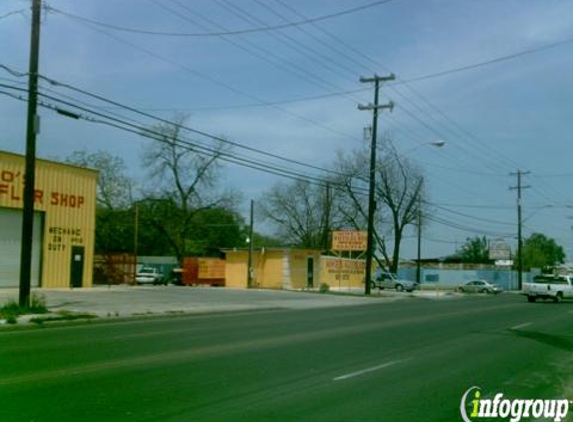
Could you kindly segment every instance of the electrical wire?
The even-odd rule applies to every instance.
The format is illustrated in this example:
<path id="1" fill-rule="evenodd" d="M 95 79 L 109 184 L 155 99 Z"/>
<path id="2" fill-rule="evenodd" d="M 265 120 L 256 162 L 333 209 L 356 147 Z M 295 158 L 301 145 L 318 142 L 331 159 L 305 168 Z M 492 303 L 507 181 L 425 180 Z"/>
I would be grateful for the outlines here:
<path id="1" fill-rule="evenodd" d="M 88 96 L 111 105 L 118 108 L 132 112 L 144 117 L 149 118 L 163 124 L 172 125 L 198 135 L 239 148 L 265 156 L 284 161 L 289 163 L 335 175 L 344 176 L 343 174 L 326 168 L 306 163 L 256 148 L 218 136 L 181 124 L 175 124 L 170 121 L 116 101 L 74 86 L 69 84 L 60 82 L 44 75 L 39 75 L 39 79 L 47 82 L 53 86 L 65 88 L 80 94 Z M 15 71 L 7 66 L 0 64 L 0 67 L 13 75 L 26 76 L 25 74 Z M 6 87 L 5 85 L 0 85 Z"/>
<path id="2" fill-rule="evenodd" d="M 264 163 L 260 161 L 255 161 L 245 157 L 239 157 L 224 151 L 216 150 L 210 147 L 194 142 L 183 140 L 178 137 L 174 140 L 181 146 L 205 155 L 214 156 L 224 161 L 276 175 L 286 177 L 295 180 L 299 180 L 309 182 L 323 186 L 337 186 L 336 180 L 321 178 Z M 83 115 L 77 115 L 80 119 L 96 123 L 104 124 L 158 141 L 165 142 L 165 135 L 151 128 L 138 124 L 132 123 L 110 115 L 92 110 L 86 107 L 40 92 L 37 95 L 73 108 L 96 116 L 100 119 L 96 119 Z M 52 104 L 43 101 L 39 101 L 39 105 L 57 111 L 62 109 Z M 8 86 L 0 83 L 0 87 L 7 88 L 22 92 L 27 93 L 26 89 Z M 2 92 L 2 93 L 23 101 L 28 101 L 24 97 Z M 223 140 L 223 138 L 213 136 L 208 134 L 202 133 L 205 136 L 218 140 Z M 360 188 L 356 188 L 358 191 L 354 193 L 366 195 L 366 191 L 361 191 Z"/>
<path id="3" fill-rule="evenodd" d="M 199 33 L 183 33 L 145 30 L 136 28 L 130 28 L 111 24 L 78 15 L 50 6 L 46 6 L 48 10 L 55 12 L 73 19 L 112 30 L 143 35 L 150 35 L 176 37 L 217 37 L 221 36 L 250 34 L 260 32 L 266 32 L 299 26 L 322 21 L 347 15 L 365 10 L 391 2 L 396 0 L 380 0 L 377 1 L 347 9 L 337 12 L 286 24 L 245 29 L 232 31 Z"/>
<path id="4" fill-rule="evenodd" d="M 357 139 L 355 136 L 344 133 L 322 123 L 299 114 L 295 113 L 263 99 L 234 87 L 228 84 L 203 73 L 195 70 L 187 66 L 165 57 L 148 49 L 132 43 L 98 28 L 91 27 L 87 23 L 86 25 L 92 30 L 108 37 L 118 42 L 152 57 L 158 60 L 178 68 L 199 78 L 224 88 L 229 91 L 251 99 L 261 104 L 275 109 L 282 113 L 290 116 L 298 120 L 300 120 L 334 134 L 341 138 L 346 140 L 351 139 Z"/>
<path id="5" fill-rule="evenodd" d="M 403 84 L 427 105 L 437 112 L 450 124 L 458 131 L 461 131 L 465 136 L 469 136 L 472 141 L 477 143 L 476 148 L 487 155 L 490 159 L 502 161 L 501 167 L 509 163 L 510 167 L 515 168 L 521 167 L 511 160 L 494 151 L 472 134 L 465 130 L 457 123 L 450 118 L 439 108 L 409 83 L 421 80 L 421 78 L 432 78 L 483 66 L 488 65 L 534 53 L 566 44 L 571 43 L 573 39 L 567 39 L 562 41 L 547 45 L 496 58 L 486 61 L 460 67 L 436 74 L 436 73 L 406 80 L 399 79 L 393 84 L 388 85 L 392 89 L 399 84 Z M 378 67 L 385 67 L 357 49 L 349 45 L 339 38 L 315 24 L 311 25 L 339 44 Z M 294 13 L 299 17 L 304 17 L 304 16 L 282 0 L 274 0 L 279 4 Z M 459 145 L 453 144 L 458 147 Z"/>
<path id="6" fill-rule="evenodd" d="M 267 173 L 294 180 L 302 181 L 324 187 L 333 185 L 332 181 L 318 178 L 303 174 L 265 165 L 259 162 L 254 162 L 243 158 L 239 160 L 230 154 L 212 149 L 196 143 L 183 140 L 177 137 L 175 141 L 179 147 L 212 157 L 216 156 L 223 161 Z M 76 115 L 77 118 L 94 123 L 99 123 L 160 142 L 166 143 L 165 135 L 150 128 L 129 123 L 86 108 L 50 95 L 39 93 L 40 96 L 72 108 L 95 115 L 101 118 L 95 118 L 83 115 Z M 485 230 L 477 230 L 473 227 L 467 227 L 462 224 L 432 216 L 425 216 L 429 220 L 459 230 L 487 235 L 499 236 L 513 236 Z M 66 110 L 51 103 L 42 100 L 37 103 L 41 107 L 59 111 Z M 22 101 L 28 101 L 24 96 L 0 91 L 1 93 Z M 0 84 L 3 87 L 26 93 L 26 89 L 8 86 Z M 366 196 L 366 190 L 357 193 Z"/>
<path id="7" fill-rule="evenodd" d="M 8 12 L 2 15 L 0 15 L 0 20 L 16 14 L 22 14 L 26 12 L 28 10 L 24 9 L 18 9 L 20 10 L 16 10 L 9 12 Z"/>

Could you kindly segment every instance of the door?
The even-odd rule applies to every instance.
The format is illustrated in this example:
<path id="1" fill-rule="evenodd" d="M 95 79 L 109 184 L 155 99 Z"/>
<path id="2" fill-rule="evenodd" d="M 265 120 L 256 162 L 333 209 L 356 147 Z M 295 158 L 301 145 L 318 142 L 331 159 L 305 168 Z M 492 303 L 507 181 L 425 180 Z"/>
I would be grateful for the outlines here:
<path id="1" fill-rule="evenodd" d="M 311 288 L 314 287 L 314 258 L 312 257 L 308 257 L 307 260 L 307 287 Z"/>
<path id="2" fill-rule="evenodd" d="M 71 251 L 71 257 L 70 280 L 70 286 L 75 288 L 76 287 L 83 287 L 84 253 L 84 246 L 72 246 Z"/>

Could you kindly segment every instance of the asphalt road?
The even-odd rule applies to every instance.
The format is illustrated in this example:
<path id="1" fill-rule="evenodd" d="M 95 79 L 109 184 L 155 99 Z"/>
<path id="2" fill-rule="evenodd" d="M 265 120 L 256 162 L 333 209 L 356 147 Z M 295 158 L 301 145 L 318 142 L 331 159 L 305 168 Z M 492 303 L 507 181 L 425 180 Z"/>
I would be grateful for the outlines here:
<path id="1" fill-rule="evenodd" d="M 499 392 L 510 398 L 573 398 L 573 303 L 527 303 L 522 296 L 506 294 L 498 296 L 475 296 L 445 301 L 411 300 L 340 308 L 266 311 L 154 319 L 0 332 L 0 421 L 246 421 L 250 422 L 267 421 L 393 421 L 460 421 L 460 400 L 466 389 L 478 385 L 486 397 Z"/>

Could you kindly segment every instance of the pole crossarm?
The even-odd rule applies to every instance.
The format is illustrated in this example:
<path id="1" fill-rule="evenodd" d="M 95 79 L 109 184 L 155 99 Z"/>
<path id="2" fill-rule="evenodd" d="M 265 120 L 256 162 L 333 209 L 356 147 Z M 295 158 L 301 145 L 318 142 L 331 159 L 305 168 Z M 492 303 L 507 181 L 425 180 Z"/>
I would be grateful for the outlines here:
<path id="1" fill-rule="evenodd" d="M 362 111 L 367 110 L 377 110 L 388 109 L 391 111 L 393 111 L 395 105 L 393 101 L 390 101 L 389 103 L 381 105 L 375 105 L 371 103 L 364 105 L 360 104 L 358 105 L 358 109 Z"/>
<path id="2" fill-rule="evenodd" d="M 390 75 L 386 76 L 380 76 L 375 74 L 373 77 L 360 77 L 360 82 L 363 83 L 374 83 L 385 82 L 394 81 L 396 78 L 395 74 L 391 73 Z"/>

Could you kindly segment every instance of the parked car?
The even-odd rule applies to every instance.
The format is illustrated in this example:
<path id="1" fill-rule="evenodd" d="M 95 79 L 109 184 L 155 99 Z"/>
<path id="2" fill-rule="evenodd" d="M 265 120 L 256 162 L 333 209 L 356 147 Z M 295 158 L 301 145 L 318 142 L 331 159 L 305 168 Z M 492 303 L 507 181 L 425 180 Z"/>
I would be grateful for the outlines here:
<path id="1" fill-rule="evenodd" d="M 490 283 L 485 280 L 472 280 L 461 285 L 457 288 L 460 292 L 471 293 L 491 293 L 496 294 L 501 292 L 503 290 L 498 286 Z"/>
<path id="2" fill-rule="evenodd" d="M 147 267 L 145 266 L 139 270 L 136 274 L 135 282 L 140 285 L 143 284 L 154 284 L 152 285 L 161 284 L 167 284 L 166 280 L 161 272 L 157 268 L 153 267 Z"/>
<path id="3" fill-rule="evenodd" d="M 183 285 L 183 269 L 178 267 L 171 269 L 171 271 L 170 280 L 168 281 L 172 284 L 177 285 Z"/>
<path id="4" fill-rule="evenodd" d="M 406 291 L 411 292 L 419 287 L 418 283 L 408 280 L 402 279 L 398 279 L 391 273 L 387 271 L 381 269 L 377 269 L 374 274 L 374 278 L 372 281 L 372 286 L 381 290 L 386 289 L 394 289 L 397 291 Z"/>
<path id="5" fill-rule="evenodd" d="M 523 283 L 522 293 L 526 295 L 529 302 L 535 302 L 538 298 L 547 299 L 551 299 L 556 302 L 560 302 L 565 298 L 573 298 L 573 276 L 567 275 L 561 275 L 557 276 L 553 275 L 538 275 L 540 276 L 535 276 L 532 283 Z"/>

